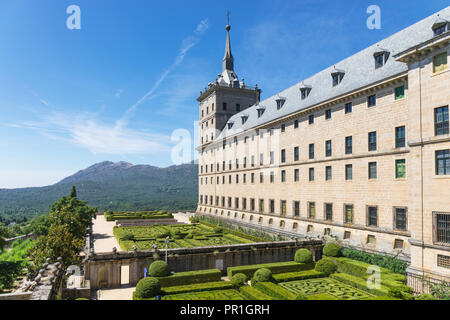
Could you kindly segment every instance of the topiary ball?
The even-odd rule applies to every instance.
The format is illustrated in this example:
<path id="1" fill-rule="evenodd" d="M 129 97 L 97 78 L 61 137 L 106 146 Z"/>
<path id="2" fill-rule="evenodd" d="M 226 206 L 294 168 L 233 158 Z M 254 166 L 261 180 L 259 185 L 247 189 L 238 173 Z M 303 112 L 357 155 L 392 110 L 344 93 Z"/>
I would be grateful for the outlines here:
<path id="1" fill-rule="evenodd" d="M 341 247 L 338 245 L 334 243 L 328 243 L 330 244 L 326 244 L 323 249 L 323 254 L 326 256 L 332 257 L 336 257 L 340 256 L 341 252 Z"/>
<path id="2" fill-rule="evenodd" d="M 415 299 L 418 300 L 438 300 L 435 298 L 430 294 L 425 293 L 420 295 Z"/>
<path id="3" fill-rule="evenodd" d="M 316 271 L 324 273 L 327 277 L 328 276 L 333 273 L 336 272 L 337 268 L 337 267 L 334 263 L 334 262 L 329 259 L 320 259 L 316 264 L 315 269 Z"/>
<path id="4" fill-rule="evenodd" d="M 242 273 L 237 273 L 231 277 L 230 282 L 236 287 L 240 287 L 244 285 L 248 280 L 246 275 Z"/>
<path id="5" fill-rule="evenodd" d="M 134 295 L 134 296 L 141 299 L 152 298 L 161 293 L 161 287 L 158 279 L 156 278 L 151 277 L 147 277 L 142 279 L 138 282 Z"/>
<path id="6" fill-rule="evenodd" d="M 295 254 L 294 261 L 298 263 L 310 263 L 313 261 L 311 252 L 307 249 L 298 249 Z"/>
<path id="7" fill-rule="evenodd" d="M 272 273 L 269 269 L 265 268 L 260 268 L 262 269 L 258 269 L 254 274 L 251 280 L 251 284 L 253 287 L 256 283 L 261 282 L 270 282 L 274 279 L 272 277 Z"/>
<path id="8" fill-rule="evenodd" d="M 159 261 L 154 261 L 150 266 L 148 272 L 150 277 L 161 277 L 168 276 L 170 275 L 169 268 L 166 262 L 158 260 Z"/>

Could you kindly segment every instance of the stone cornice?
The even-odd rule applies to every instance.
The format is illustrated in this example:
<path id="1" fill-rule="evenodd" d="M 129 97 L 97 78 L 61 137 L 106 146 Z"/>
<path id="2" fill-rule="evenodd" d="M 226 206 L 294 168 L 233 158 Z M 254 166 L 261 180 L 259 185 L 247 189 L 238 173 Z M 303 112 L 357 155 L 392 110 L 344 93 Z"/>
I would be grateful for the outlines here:
<path id="1" fill-rule="evenodd" d="M 431 52 L 444 48 L 450 44 L 450 30 L 444 33 L 429 40 L 412 47 L 411 47 L 393 56 L 396 60 L 401 62 L 408 63 L 414 62 L 421 59 L 426 56 Z"/>

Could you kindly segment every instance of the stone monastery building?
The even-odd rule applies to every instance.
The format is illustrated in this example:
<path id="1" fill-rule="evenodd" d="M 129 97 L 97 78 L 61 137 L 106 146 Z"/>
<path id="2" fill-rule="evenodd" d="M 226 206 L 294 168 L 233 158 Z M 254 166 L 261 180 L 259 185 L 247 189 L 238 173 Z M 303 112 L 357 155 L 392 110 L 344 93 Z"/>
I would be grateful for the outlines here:
<path id="1" fill-rule="evenodd" d="M 260 102 L 261 90 L 256 86 L 250 87 L 235 74 L 230 42 L 230 25 L 226 26 L 227 36 L 222 72 L 198 97 L 200 109 L 199 136 L 199 200 L 197 212 L 222 219 L 316 238 L 328 234 L 336 237 L 347 246 L 370 252 L 379 252 L 398 256 L 411 262 L 408 272 L 410 277 L 428 275 L 433 278 L 450 280 L 450 142 L 449 125 L 450 71 L 448 65 L 450 50 L 450 6 L 441 11 Z"/>

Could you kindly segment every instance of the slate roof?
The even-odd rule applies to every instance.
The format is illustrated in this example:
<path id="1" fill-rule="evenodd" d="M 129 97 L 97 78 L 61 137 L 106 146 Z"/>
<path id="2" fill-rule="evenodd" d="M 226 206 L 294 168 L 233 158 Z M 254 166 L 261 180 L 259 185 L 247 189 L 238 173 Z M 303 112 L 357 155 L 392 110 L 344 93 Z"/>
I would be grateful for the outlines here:
<path id="1" fill-rule="evenodd" d="M 369 47 L 286 89 L 262 101 L 258 105 L 254 105 L 232 116 L 228 122 L 235 122 L 230 130 L 227 124 L 219 135 L 215 138 L 214 142 L 264 124 L 274 120 L 342 95 L 407 71 L 407 64 L 396 61 L 393 56 L 413 46 L 431 39 L 434 35 L 431 27 L 438 21 L 445 20 L 450 21 L 450 5 L 444 9 L 389 37 Z M 385 50 L 389 52 L 388 59 L 383 67 L 375 69 L 374 53 Z M 331 74 L 337 70 L 345 72 L 342 82 L 333 88 Z M 300 87 L 311 86 L 312 88 L 307 98 L 302 101 Z M 286 101 L 281 109 L 277 110 L 276 101 L 280 96 L 285 97 Z M 258 118 L 257 108 L 265 108 L 263 115 Z M 244 113 L 249 117 L 243 125 L 241 118 Z"/>

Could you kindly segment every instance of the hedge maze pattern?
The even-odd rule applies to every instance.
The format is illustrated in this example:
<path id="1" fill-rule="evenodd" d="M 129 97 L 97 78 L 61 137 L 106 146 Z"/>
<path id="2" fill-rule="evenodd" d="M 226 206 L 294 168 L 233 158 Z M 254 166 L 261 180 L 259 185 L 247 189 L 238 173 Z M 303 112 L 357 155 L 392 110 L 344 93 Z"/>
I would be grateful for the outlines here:
<path id="1" fill-rule="evenodd" d="M 358 300 L 365 299 L 373 297 L 373 296 L 365 292 L 352 287 L 330 278 L 321 278 L 319 279 L 315 279 L 303 280 L 281 283 L 279 285 L 284 288 L 296 294 L 303 293 L 307 295 L 312 295 L 317 294 L 326 293 L 339 299 L 346 300 Z"/>
<path id="2" fill-rule="evenodd" d="M 196 292 L 177 294 L 163 296 L 161 300 L 247 300 L 237 290 L 233 289 L 227 290 L 216 290 L 210 291 Z"/>

